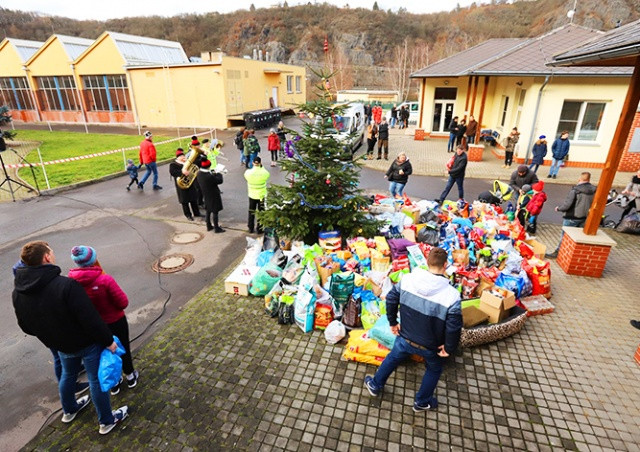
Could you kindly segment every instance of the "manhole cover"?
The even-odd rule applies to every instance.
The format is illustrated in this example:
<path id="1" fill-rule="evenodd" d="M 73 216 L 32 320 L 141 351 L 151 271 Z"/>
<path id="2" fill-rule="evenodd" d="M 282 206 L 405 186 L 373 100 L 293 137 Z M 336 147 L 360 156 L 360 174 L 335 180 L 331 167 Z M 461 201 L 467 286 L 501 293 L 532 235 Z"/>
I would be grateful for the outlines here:
<path id="1" fill-rule="evenodd" d="M 204 235 L 198 232 L 182 232 L 174 235 L 172 239 L 172 243 L 177 244 L 188 244 L 197 242 L 203 239 Z"/>
<path id="2" fill-rule="evenodd" d="M 174 273 L 182 270 L 186 268 L 192 264 L 194 260 L 192 255 L 187 254 L 173 254 L 164 256 L 159 259 L 153 263 L 152 267 L 154 271 L 161 273 Z"/>

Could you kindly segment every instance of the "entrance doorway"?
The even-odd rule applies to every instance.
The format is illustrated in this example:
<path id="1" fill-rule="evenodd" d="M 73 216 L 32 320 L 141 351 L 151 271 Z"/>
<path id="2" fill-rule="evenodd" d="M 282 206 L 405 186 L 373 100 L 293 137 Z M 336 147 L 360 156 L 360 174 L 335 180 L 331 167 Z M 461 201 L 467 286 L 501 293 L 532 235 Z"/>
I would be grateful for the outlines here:
<path id="1" fill-rule="evenodd" d="M 278 107 L 278 88 L 279 87 L 275 86 L 273 87 L 272 88 L 272 108 L 274 108 Z"/>
<path id="2" fill-rule="evenodd" d="M 448 132 L 448 127 L 453 117 L 454 105 L 454 101 L 444 101 L 436 100 L 434 106 L 434 112 L 433 119 L 432 132 Z"/>

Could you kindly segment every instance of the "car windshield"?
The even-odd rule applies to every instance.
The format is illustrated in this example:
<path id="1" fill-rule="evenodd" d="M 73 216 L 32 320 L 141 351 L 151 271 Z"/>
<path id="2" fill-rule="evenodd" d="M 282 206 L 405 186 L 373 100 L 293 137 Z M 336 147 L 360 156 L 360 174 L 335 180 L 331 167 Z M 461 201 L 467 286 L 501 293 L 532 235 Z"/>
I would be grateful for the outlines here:
<path id="1" fill-rule="evenodd" d="M 318 118 L 318 121 L 322 120 L 327 128 L 329 133 L 339 133 L 343 132 L 350 133 L 351 118 L 337 115 L 333 117 L 325 118 Z"/>

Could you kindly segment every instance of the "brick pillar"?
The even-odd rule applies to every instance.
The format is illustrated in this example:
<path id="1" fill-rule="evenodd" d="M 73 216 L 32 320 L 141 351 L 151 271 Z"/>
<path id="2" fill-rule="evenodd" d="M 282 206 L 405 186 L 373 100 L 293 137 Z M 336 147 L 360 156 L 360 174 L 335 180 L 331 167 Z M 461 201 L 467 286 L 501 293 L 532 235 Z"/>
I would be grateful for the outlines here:
<path id="1" fill-rule="evenodd" d="M 616 245 L 615 241 L 608 237 L 604 232 L 600 231 L 594 236 L 589 236 L 583 233 L 582 228 L 568 227 L 563 227 L 564 233 L 557 259 L 558 265 L 562 268 L 565 273 L 573 275 L 593 277 L 600 278 L 605 267 L 608 256 L 612 247 Z"/>
<path id="2" fill-rule="evenodd" d="M 468 147 L 468 156 L 467 154 L 468 161 L 477 162 L 478 162 L 482 161 L 482 158 L 484 149 L 484 145 L 474 144 L 470 144 Z"/>
<path id="3" fill-rule="evenodd" d="M 625 172 L 636 172 L 640 167 L 640 152 L 629 152 L 630 145 L 634 134 L 640 133 L 640 112 L 639 110 L 635 115 L 634 118 L 629 135 L 625 144 L 624 152 L 618 167 L 618 171 Z"/>

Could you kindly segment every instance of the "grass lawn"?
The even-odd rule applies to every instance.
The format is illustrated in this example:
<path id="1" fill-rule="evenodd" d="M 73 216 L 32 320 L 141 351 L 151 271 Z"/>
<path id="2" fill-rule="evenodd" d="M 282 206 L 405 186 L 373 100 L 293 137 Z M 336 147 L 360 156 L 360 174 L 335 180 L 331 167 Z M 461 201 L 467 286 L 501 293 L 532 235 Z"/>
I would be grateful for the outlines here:
<path id="1" fill-rule="evenodd" d="M 72 132 L 20 130 L 15 139 L 22 141 L 34 141 L 41 142 L 40 149 L 43 161 L 48 161 L 129 147 L 136 148 L 125 152 L 126 158 L 138 163 L 138 146 L 142 138 L 135 135 L 103 134 L 91 134 Z M 51 188 L 99 178 L 111 174 L 123 171 L 125 163 L 122 152 L 118 152 L 113 154 L 57 164 L 47 165 L 46 170 Z M 158 161 L 174 158 L 176 147 L 187 147 L 191 139 L 183 139 L 182 142 L 173 142 L 162 145 L 156 145 Z M 36 167 L 35 172 L 40 188 L 47 189 L 42 167 Z M 18 176 L 30 183 L 34 183 L 30 168 L 21 168 Z M 34 163 L 39 162 L 38 152 L 34 150 L 25 157 L 27 161 Z M 159 136 L 154 136 L 154 143 L 175 137 Z"/>

